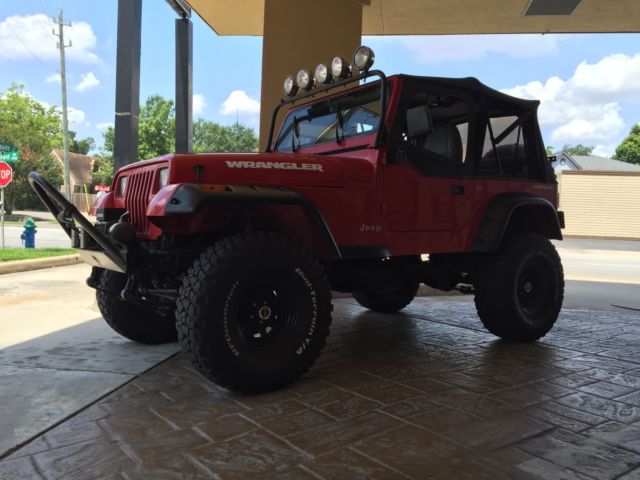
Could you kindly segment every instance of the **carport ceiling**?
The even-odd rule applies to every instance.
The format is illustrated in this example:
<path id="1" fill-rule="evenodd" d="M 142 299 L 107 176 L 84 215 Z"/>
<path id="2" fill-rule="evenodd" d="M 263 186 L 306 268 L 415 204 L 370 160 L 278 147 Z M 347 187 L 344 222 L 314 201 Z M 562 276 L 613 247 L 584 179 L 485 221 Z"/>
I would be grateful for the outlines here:
<path id="1" fill-rule="evenodd" d="M 408 35 L 506 33 L 566 33 L 589 32 L 640 32 L 640 1 L 636 0 L 430 0 L 343 0 L 363 3 L 363 35 Z M 187 0 L 194 11 L 220 35 L 262 35 L 265 0 Z M 331 26 L 327 24 L 325 33 L 320 25 L 309 24 L 310 35 L 330 34 Z M 316 1 L 309 4 L 322 8 L 323 1 Z M 282 22 L 286 25 L 287 19 L 283 17 Z"/>

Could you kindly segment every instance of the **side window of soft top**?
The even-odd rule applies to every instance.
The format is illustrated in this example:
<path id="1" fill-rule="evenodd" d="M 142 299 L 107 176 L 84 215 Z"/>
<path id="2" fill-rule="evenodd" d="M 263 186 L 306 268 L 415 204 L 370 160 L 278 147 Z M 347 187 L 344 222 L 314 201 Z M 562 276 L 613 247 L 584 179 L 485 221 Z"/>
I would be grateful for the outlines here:
<path id="1" fill-rule="evenodd" d="M 406 150 L 407 159 L 423 174 L 429 174 L 456 175 L 462 173 L 467 157 L 467 148 L 469 132 L 469 108 L 466 102 L 454 96 L 420 92 L 414 94 L 409 104 L 409 109 L 419 107 L 425 107 L 431 123 L 429 131 L 423 131 L 413 136 L 407 133 L 409 129 L 405 126 L 403 137 L 404 142 L 411 147 Z"/>
<path id="2" fill-rule="evenodd" d="M 491 116 L 486 128 L 483 149 L 478 170 L 482 173 L 493 173 L 498 175 L 528 178 L 527 153 L 524 128 L 528 114 L 520 116 L 513 115 Z"/>

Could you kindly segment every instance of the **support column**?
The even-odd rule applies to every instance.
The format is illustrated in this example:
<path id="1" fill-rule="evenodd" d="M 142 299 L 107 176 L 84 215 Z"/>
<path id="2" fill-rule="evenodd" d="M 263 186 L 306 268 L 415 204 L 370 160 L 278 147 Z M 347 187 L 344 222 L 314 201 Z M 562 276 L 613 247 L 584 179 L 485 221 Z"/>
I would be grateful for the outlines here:
<path id="1" fill-rule="evenodd" d="M 188 153 L 192 151 L 192 59 L 193 44 L 192 23 L 188 18 L 176 19 L 175 35 L 176 41 L 176 83 L 175 87 L 176 91 L 175 102 L 176 124 L 176 153 Z"/>
<path id="2" fill-rule="evenodd" d="M 137 161 L 139 110 L 140 71 L 141 27 L 142 0 L 118 0 L 118 19 L 116 73 L 116 90 L 114 148 L 114 169 L 116 170 L 126 165 Z"/>
<path id="3" fill-rule="evenodd" d="M 299 69 L 306 68 L 313 74 L 316 65 L 321 62 L 329 64 L 334 56 L 339 55 L 350 60 L 353 53 L 360 44 L 362 32 L 362 1 L 352 0 L 265 0 L 260 123 L 260 150 L 264 151 L 273 109 L 279 103 L 282 96 L 282 81 L 287 74 L 296 74 Z"/>

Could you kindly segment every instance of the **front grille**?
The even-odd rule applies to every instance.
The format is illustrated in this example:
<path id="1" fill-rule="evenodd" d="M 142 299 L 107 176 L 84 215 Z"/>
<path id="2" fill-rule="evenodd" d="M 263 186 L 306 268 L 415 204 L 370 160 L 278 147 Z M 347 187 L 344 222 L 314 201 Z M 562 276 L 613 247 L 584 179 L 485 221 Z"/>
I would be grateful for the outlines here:
<path id="1" fill-rule="evenodd" d="M 154 172 L 153 170 L 145 170 L 140 172 L 130 173 L 128 177 L 124 201 L 126 208 L 129 212 L 130 216 L 130 222 L 135 226 L 139 236 L 148 236 L 150 228 L 150 223 L 146 215 L 147 206 L 152 192 Z"/>

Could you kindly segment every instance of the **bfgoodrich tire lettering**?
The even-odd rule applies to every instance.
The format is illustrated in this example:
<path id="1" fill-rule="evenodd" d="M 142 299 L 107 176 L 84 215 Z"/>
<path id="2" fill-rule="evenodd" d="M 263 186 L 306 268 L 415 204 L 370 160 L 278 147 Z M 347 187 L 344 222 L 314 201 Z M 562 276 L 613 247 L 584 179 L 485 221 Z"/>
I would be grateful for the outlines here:
<path id="1" fill-rule="evenodd" d="M 221 240 L 204 252 L 194 263 L 185 276 L 178 298 L 176 314 L 179 338 L 185 355 L 204 376 L 224 387 L 246 393 L 263 392 L 279 388 L 295 380 L 305 373 L 315 361 L 324 345 L 331 323 L 331 304 L 330 289 L 322 266 L 310 251 L 281 235 L 262 232 L 235 235 Z"/>
<path id="2" fill-rule="evenodd" d="M 131 340 L 145 344 L 157 344 L 173 342 L 177 341 L 177 333 L 175 323 L 175 317 L 171 315 L 163 315 L 124 300 L 110 292 L 116 292 L 124 288 L 127 278 L 124 274 L 108 270 L 103 270 L 100 275 L 96 295 L 97 304 L 104 319 L 117 333 Z"/>
<path id="3" fill-rule="evenodd" d="M 562 264 L 556 250 L 549 240 L 542 235 L 529 233 L 513 234 L 503 242 L 500 251 L 488 258 L 475 273 L 475 303 L 480 318 L 487 329 L 495 335 L 508 340 L 528 342 L 534 341 L 544 336 L 553 326 L 558 317 L 562 305 L 564 289 L 564 280 Z"/>

